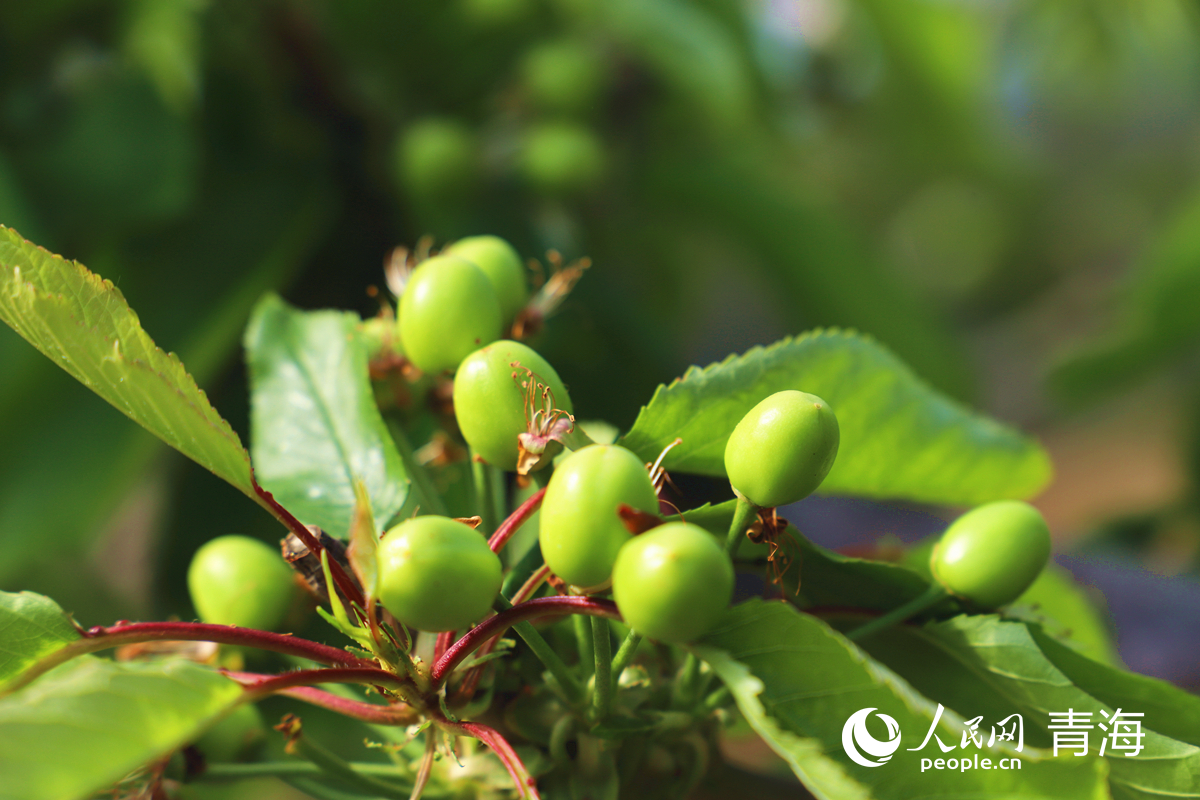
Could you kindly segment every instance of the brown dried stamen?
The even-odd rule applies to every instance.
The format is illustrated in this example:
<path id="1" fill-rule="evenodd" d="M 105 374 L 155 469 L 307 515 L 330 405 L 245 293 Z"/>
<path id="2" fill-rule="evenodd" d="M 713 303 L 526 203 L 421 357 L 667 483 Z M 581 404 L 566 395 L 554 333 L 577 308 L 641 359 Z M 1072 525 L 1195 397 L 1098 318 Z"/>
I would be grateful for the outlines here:
<path id="1" fill-rule="evenodd" d="M 756 509 L 757 519 L 747 530 L 747 538 L 757 544 L 767 543 L 770 548 L 767 560 L 772 574 L 771 581 L 773 585 L 781 585 L 783 575 L 787 573 L 792 565 L 790 556 L 780 543 L 780 539 L 787 534 L 788 522 L 778 517 L 777 509 Z M 800 590 L 800 580 L 798 576 L 796 592 Z"/>
<path id="2" fill-rule="evenodd" d="M 575 418 L 565 410 L 557 408 L 553 391 L 530 369 L 517 362 L 512 362 L 514 381 L 518 382 L 525 391 L 524 408 L 527 426 L 526 431 L 518 436 L 519 449 L 517 471 L 519 476 L 526 476 L 537 467 L 551 441 L 561 441 L 562 437 L 574 430 Z"/>
<path id="3" fill-rule="evenodd" d="M 521 340 L 537 333 L 543 327 L 545 319 L 553 314 L 569 294 L 591 264 L 590 258 L 584 257 L 564 266 L 562 256 L 557 251 L 551 250 L 546 255 L 551 268 L 549 277 L 540 283 L 537 293 L 526 307 L 519 312 L 513 324 L 510 335 L 513 340 Z M 535 284 L 543 275 L 541 264 L 535 260 L 530 260 L 530 267 L 535 275 Z"/>

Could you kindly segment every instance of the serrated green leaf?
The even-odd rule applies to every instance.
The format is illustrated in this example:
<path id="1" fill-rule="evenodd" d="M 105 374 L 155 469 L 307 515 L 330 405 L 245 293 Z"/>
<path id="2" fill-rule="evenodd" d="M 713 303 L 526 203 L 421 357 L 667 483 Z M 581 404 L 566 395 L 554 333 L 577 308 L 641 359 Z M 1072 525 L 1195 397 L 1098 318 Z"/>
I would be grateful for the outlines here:
<path id="1" fill-rule="evenodd" d="M 1113 797 L 1200 797 L 1200 747 L 1159 733 L 1156 726 L 1179 727 L 1179 717 L 1156 720 L 1150 707 L 1111 706 L 1079 687 L 1049 659 L 1026 623 L 1003 620 L 994 615 L 962 616 L 921 627 L 901 626 L 863 641 L 866 650 L 910 681 L 917 689 L 966 718 L 981 714 L 991 723 L 1015 712 L 1023 715 L 1026 743 L 1047 748 L 1053 745 L 1050 712 L 1074 711 L 1091 714 L 1092 724 L 1106 722 L 1101 712 L 1112 714 L 1117 707 L 1125 712 L 1149 714 L 1141 719 L 1145 750 L 1132 757 L 1108 749 L 1105 759 L 1109 768 L 1108 784 Z M 1112 699 L 1131 702 L 1152 699 L 1143 683 L 1133 692 L 1112 691 Z M 1118 685 L 1113 675 L 1096 671 L 1109 669 L 1095 663 L 1088 675 L 1096 686 Z M 1097 755 L 1107 733 L 1096 726 L 1089 735 L 1090 753 Z M 1056 761 L 1081 760 L 1070 751 L 1061 752 Z M 1071 652 L 1064 647 L 1057 653 L 1065 662 Z M 1158 692 L 1158 711 L 1167 694 Z M 1195 702 L 1181 706 L 1183 712 L 1195 707 Z M 1048 637 L 1041 642 L 1055 647 Z"/>
<path id="2" fill-rule="evenodd" d="M 218 413 L 174 354 L 165 353 L 152 342 L 117 288 L 79 264 L 50 253 L 25 240 L 10 229 L 0 226 L 0 318 L 67 372 L 159 438 L 256 500 L 248 456 L 236 433 Z"/>
<path id="3" fill-rule="evenodd" d="M 361 479 L 369 493 L 377 527 L 382 528 L 401 507 L 408 493 L 408 479 L 399 454 L 376 405 L 367 368 L 368 355 L 355 330 L 357 315 L 335 311 L 302 312 L 270 293 L 256 306 L 244 337 L 251 380 L 251 446 L 257 479 L 280 503 L 307 524 L 313 524 L 340 538 L 347 536 L 355 504 L 354 479 Z"/>
<path id="4" fill-rule="evenodd" d="M 186 661 L 122 664 L 95 658 L 84 658 L 65 666 L 0 701 L 0 796 L 4 800 L 78 800 L 117 782 L 141 766 L 189 742 L 242 699 L 244 692 L 238 684 L 214 671 Z"/>
<path id="5" fill-rule="evenodd" d="M 695 509 L 690 509 L 679 514 L 671 516 L 670 519 L 679 519 L 698 526 L 720 537 L 725 537 L 731 525 L 737 501 L 735 499 L 716 504 L 707 503 Z"/>
<path id="6" fill-rule="evenodd" d="M 1046 657 L 1081 690 L 1111 707 L 1143 712 L 1148 727 L 1166 736 L 1200 747 L 1200 697 L 1157 679 L 1125 671 L 1092 659 L 1072 648 L 1068 647 L 1036 626 L 1029 626 L 1030 633 Z"/>
<path id="7" fill-rule="evenodd" d="M 752 407 L 770 394 L 789 389 L 807 391 L 826 399 L 837 415 L 841 436 L 837 459 L 820 492 L 904 499 L 952 505 L 971 505 L 999 499 L 1028 497 L 1039 492 L 1052 475 L 1048 457 L 1038 444 L 1007 427 L 971 411 L 928 387 L 881 345 L 856 333 L 831 330 L 811 333 L 748 352 L 703 369 L 691 368 L 682 378 L 659 388 L 621 443 L 649 462 L 678 436 L 684 441 L 668 453 L 663 464 L 669 470 L 724 476 L 724 446 L 735 425 Z"/>
<path id="8" fill-rule="evenodd" d="M 877 798 L 914 799 L 948 795 L 977 798 L 1103 798 L 1105 767 L 1101 758 L 1055 759 L 1026 745 L 1021 754 L 1021 770 L 920 771 L 920 757 L 944 755 L 907 749 L 919 747 L 935 716 L 936 706 L 895 673 L 874 661 L 818 619 L 798 612 L 789 605 L 755 600 L 735 606 L 695 648 L 730 689 L 750 725 L 782 756 L 814 795 L 820 799 Z M 900 725 L 901 747 L 887 763 L 872 769 L 852 763 L 842 747 L 843 728 L 850 715 L 867 707 L 892 716 Z M 959 743 L 964 729 L 963 718 L 948 710 L 939 721 L 938 734 L 945 741 Z M 1012 756 L 1012 750 L 996 748 L 988 754 L 993 758 Z"/>
<path id="9" fill-rule="evenodd" d="M 79 633 L 71 623 L 64 611 L 52 599 L 30 592 L 10 593 L 0 591 L 0 686 L 43 658 L 80 637 Z"/>
<path id="10" fill-rule="evenodd" d="M 0 363 L 5 364 L 6 381 L 0 391 L 0 417 L 23 422 L 0 433 L 0 448 L 9 458 L 0 460 L 0 586 L 29 586 L 32 580 L 42 592 L 65 599 L 59 571 L 31 575 L 31 568 L 81 553 L 81 541 L 94 534 L 130 492 L 131 483 L 145 473 L 152 458 L 162 455 L 161 442 L 137 426 L 127 425 L 27 343 L 15 332 L 0 328 Z M 182 284 L 192 290 L 207 281 L 220 288 L 202 297 L 189 295 L 188 308 L 178 308 L 165 335 L 183 339 L 178 353 L 199 386 L 207 385 L 223 368 L 234 345 L 239 343 L 249 312 L 262 293 L 293 274 L 325 230 L 330 206 L 323 191 L 299 185 L 256 191 L 245 187 L 210 198 L 209 209 L 171 237 L 187 252 L 173 255 L 174 280 L 199 273 L 206 277 Z M 251 204 L 274 209 L 252 225 L 236 209 Z M 233 214 L 241 221 L 236 229 L 222 225 L 221 214 Z M 168 256 L 139 253 L 143 268 Z M 213 228 L 221 228 L 220 243 L 214 245 Z M 219 258 L 224 266 L 214 271 L 210 262 Z"/>
<path id="11" fill-rule="evenodd" d="M 1051 563 L 1046 567 L 1035 581 L 1007 610 L 1009 616 L 1024 618 L 1039 623 L 1050 636 L 1067 644 L 1090 659 L 1112 667 L 1119 667 L 1120 664 L 1108 625 L 1095 604 L 1080 585 L 1076 583 L 1069 572 Z"/>
<path id="12" fill-rule="evenodd" d="M 913 570 L 897 563 L 845 556 L 818 546 L 795 534 L 783 542 L 788 570 L 780 575 L 780 583 L 786 592 L 792 592 L 798 582 L 799 592 L 798 602 L 806 606 L 839 606 L 878 610 L 889 610 L 923 594 L 929 587 L 929 580 Z M 929 613 L 944 615 L 958 609 L 958 603 L 948 598 L 931 609 Z"/>

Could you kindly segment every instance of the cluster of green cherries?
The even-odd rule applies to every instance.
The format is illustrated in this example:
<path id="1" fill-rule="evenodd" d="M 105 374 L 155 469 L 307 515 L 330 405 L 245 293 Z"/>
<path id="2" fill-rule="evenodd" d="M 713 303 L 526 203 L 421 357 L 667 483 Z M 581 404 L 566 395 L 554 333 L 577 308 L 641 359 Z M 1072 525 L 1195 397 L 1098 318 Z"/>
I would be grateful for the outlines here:
<path id="1" fill-rule="evenodd" d="M 588 444 L 555 459 L 562 446 L 551 438 L 529 469 L 537 470 L 557 461 L 541 503 L 538 537 L 545 564 L 571 594 L 593 595 L 610 592 L 627 625 L 650 639 L 676 643 L 692 641 L 711 629 L 731 600 L 735 581 L 732 560 L 754 511 L 786 505 L 808 496 L 820 486 L 834 465 L 840 439 L 838 421 L 828 403 L 809 393 L 789 389 L 768 396 L 751 409 L 730 433 L 724 456 L 726 470 L 740 509 L 727 543 L 682 518 L 653 524 L 638 535 L 630 531 L 622 507 L 657 517 L 661 507 L 651 472 L 636 454 L 618 445 Z M 495 236 L 464 239 L 415 266 L 400 297 L 397 323 L 403 356 L 425 373 L 454 373 L 453 402 L 458 429 L 475 457 L 506 471 L 516 470 L 523 457 L 522 435 L 541 432 L 556 418 L 573 424 L 571 399 L 553 367 L 525 343 L 499 338 L 528 301 L 524 267 L 512 246 Z M 400 623 L 420 631 L 463 631 L 491 612 L 502 582 L 502 565 L 483 535 L 464 521 L 428 514 L 407 519 L 386 532 L 378 548 L 379 601 Z M 925 606 L 949 593 L 978 607 L 995 608 L 1013 601 L 1037 577 L 1049 555 L 1049 534 L 1041 514 L 1023 502 L 1003 501 L 975 508 L 951 525 L 934 551 L 930 569 L 936 580 Z M 227 536 L 211 541 L 197 552 L 188 576 L 196 611 L 204 621 L 263 628 L 279 627 L 295 605 L 295 576 L 270 547 L 247 537 Z M 904 617 L 902 608 L 876 621 L 876 625 Z"/>
<path id="2" fill-rule="evenodd" d="M 515 78 L 508 88 L 518 110 L 507 104 L 505 124 L 476 127 L 456 117 L 432 116 L 413 120 L 401 131 L 394 144 L 393 161 L 395 175 L 402 188 L 418 202 L 462 202 L 490 179 L 523 184 L 537 194 L 552 197 L 567 197 L 590 192 L 602 184 L 608 157 L 594 118 L 607 104 L 614 79 L 607 55 L 585 37 L 569 36 L 542 41 L 529 49 L 520 60 Z"/>

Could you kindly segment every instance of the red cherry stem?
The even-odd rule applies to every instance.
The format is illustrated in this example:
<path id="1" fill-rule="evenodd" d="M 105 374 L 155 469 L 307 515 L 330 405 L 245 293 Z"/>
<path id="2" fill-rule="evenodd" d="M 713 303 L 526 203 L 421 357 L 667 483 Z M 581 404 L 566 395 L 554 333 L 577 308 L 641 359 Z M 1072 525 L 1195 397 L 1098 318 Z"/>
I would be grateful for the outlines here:
<path id="1" fill-rule="evenodd" d="M 438 634 L 435 644 L 434 653 L 434 661 L 436 662 L 440 660 L 455 640 L 456 631 L 446 631 Z"/>
<path id="2" fill-rule="evenodd" d="M 303 686 L 282 690 L 278 693 L 364 722 L 388 726 L 408 726 L 420 721 L 420 714 L 409 705 L 401 703 L 386 706 L 339 697 L 328 692 L 308 686 Z"/>
<path id="3" fill-rule="evenodd" d="M 193 622 L 120 622 L 110 627 L 97 626 L 82 632 L 82 637 L 40 660 L 6 685 L 0 694 L 5 694 L 26 685 L 49 670 L 78 656 L 130 644 L 153 641 L 207 641 L 225 644 L 251 647 L 300 657 L 332 666 L 377 669 L 375 662 L 355 657 L 345 651 L 297 637 L 253 629 Z"/>
<path id="4" fill-rule="evenodd" d="M 252 470 L 251 477 L 255 492 L 263 501 L 270 512 L 294 534 L 319 559 L 324 548 L 303 523 L 275 500 L 272 494 L 261 486 L 254 477 Z M 329 562 L 331 574 L 338 588 L 351 604 L 366 608 L 366 600 L 356 584 L 346 573 L 336 559 L 330 558 Z"/>
<path id="5" fill-rule="evenodd" d="M 472 722 L 452 722 L 440 718 L 436 723 L 443 729 L 453 733 L 478 739 L 486 744 L 502 762 L 512 778 L 519 797 L 528 800 L 539 800 L 540 796 L 537 789 L 535 780 L 507 740 L 497 731 L 483 724 Z"/>
<path id="6" fill-rule="evenodd" d="M 546 580 L 550 573 L 550 569 L 546 564 L 537 569 L 512 597 L 511 601 L 514 605 L 524 602 L 530 598 Z"/>
<path id="7" fill-rule="evenodd" d="M 469 631 L 450 648 L 442 658 L 434 664 L 431 674 L 435 687 L 441 684 L 460 663 L 489 640 L 500 635 L 515 624 L 543 617 L 576 614 L 605 617 L 620 620 L 620 615 L 613 601 L 581 597 L 562 597 L 557 596 L 530 600 L 505 610 L 486 620 Z"/>
<path id="8" fill-rule="evenodd" d="M 273 693 L 296 687 L 309 686 L 326 683 L 350 683 L 387 686 L 398 688 L 411 688 L 412 682 L 377 668 L 326 668 L 297 670 L 276 675 L 263 675 L 250 673 L 223 671 L 226 675 L 240 683 L 253 695 L 255 700 Z"/>
<path id="9" fill-rule="evenodd" d="M 542 488 L 517 508 L 497 529 L 488 542 L 489 546 L 493 552 L 498 553 L 526 521 L 539 509 L 547 489 Z"/>
<path id="10" fill-rule="evenodd" d="M 511 600 L 512 604 L 519 604 L 529 599 L 545 581 L 550 572 L 549 566 L 542 565 L 513 596 Z M 486 665 L 482 664 L 473 668 L 463 680 L 459 693 L 460 697 L 467 699 L 473 696 Z M 493 637 L 479 651 L 480 657 L 485 656 L 493 651 L 498 639 Z M 438 657 L 444 656 L 444 651 Z"/>
<path id="11" fill-rule="evenodd" d="M 225 675 L 246 687 L 249 702 L 254 702 L 270 694 L 281 694 L 334 711 L 340 714 L 374 724 L 397 726 L 412 724 L 420 720 L 419 712 L 406 703 L 376 704 L 344 698 L 316 688 L 311 684 L 332 682 L 377 684 L 389 682 L 380 680 L 376 670 L 346 669 L 305 670 L 279 675 L 266 675 L 254 673 L 223 671 Z M 393 682 L 396 677 L 388 675 Z"/>

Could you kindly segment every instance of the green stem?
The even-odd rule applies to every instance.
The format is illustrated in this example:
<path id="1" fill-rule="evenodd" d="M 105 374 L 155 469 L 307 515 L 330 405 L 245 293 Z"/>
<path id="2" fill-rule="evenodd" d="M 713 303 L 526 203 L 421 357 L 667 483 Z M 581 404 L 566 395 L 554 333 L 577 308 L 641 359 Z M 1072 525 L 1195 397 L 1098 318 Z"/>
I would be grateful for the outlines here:
<path id="1" fill-rule="evenodd" d="M 440 495 L 436 490 L 431 477 L 423 465 L 418 462 L 411 444 L 401 425 L 395 419 L 389 419 L 387 425 L 398 450 L 417 497 L 417 504 L 428 513 L 447 517 L 447 509 Z"/>
<path id="2" fill-rule="evenodd" d="M 677 710 L 684 710 L 690 708 L 696 695 L 697 686 L 700 676 L 699 669 L 700 663 L 698 658 L 693 654 L 689 652 L 686 657 L 679 676 L 673 685 L 672 694 L 671 708 Z"/>
<path id="3" fill-rule="evenodd" d="M 556 722 L 551 731 L 548 746 L 549 753 L 554 760 L 561 764 L 567 764 L 570 759 L 566 749 L 566 745 L 575 729 L 575 717 L 566 713 Z"/>
<path id="4" fill-rule="evenodd" d="M 703 701 L 702 706 L 704 711 L 710 713 L 725 704 L 731 696 L 730 690 L 726 686 L 722 686 L 709 694 Z"/>
<path id="5" fill-rule="evenodd" d="M 295 789 L 304 796 L 316 800 L 359 800 L 363 796 L 357 792 L 349 791 L 343 787 L 336 788 L 326 783 L 322 783 L 323 777 L 314 778 L 297 776 L 296 777 L 284 776 L 280 780 Z"/>
<path id="6" fill-rule="evenodd" d="M 591 617 L 595 670 L 593 705 L 594 718 L 598 721 L 602 721 L 608 713 L 613 693 L 611 635 L 608 619 L 600 617 Z"/>
<path id="7" fill-rule="evenodd" d="M 618 650 L 611 666 L 611 675 L 615 690 L 622 673 L 632 660 L 635 655 L 643 637 L 631 629 Z"/>
<path id="8" fill-rule="evenodd" d="M 735 558 L 737 551 L 740 546 L 746 532 L 755 517 L 755 506 L 739 495 L 725 545 L 725 551 L 731 559 Z"/>
<path id="9" fill-rule="evenodd" d="M 509 572 L 504 579 L 501 590 L 502 596 L 510 600 L 515 594 L 536 571 L 544 565 L 544 561 L 539 544 L 535 541 L 533 545 Z"/>
<path id="10" fill-rule="evenodd" d="M 513 625 L 512 629 L 518 634 L 534 654 L 554 677 L 571 705 L 579 705 L 585 698 L 585 690 L 570 669 L 549 644 L 529 621 L 522 621 Z M 513 607 L 503 596 L 497 596 L 494 606 L 499 612 Z"/>
<path id="11" fill-rule="evenodd" d="M 227 781 L 268 777 L 282 777 L 293 776 L 298 777 L 321 776 L 328 773 L 311 761 L 269 761 L 256 763 L 219 763 L 209 764 L 204 772 L 194 777 L 191 782 Z M 345 762 L 347 766 L 360 776 L 372 776 L 401 778 L 395 765 L 376 762 Z"/>
<path id="12" fill-rule="evenodd" d="M 488 482 L 491 492 L 491 498 L 492 514 L 495 521 L 492 532 L 498 528 L 501 522 L 507 518 L 509 513 L 508 507 L 505 475 L 503 471 L 492 465 L 488 465 Z"/>
<path id="13" fill-rule="evenodd" d="M 927 590 L 917 597 L 859 627 L 847 632 L 844 636 L 853 641 L 857 641 L 906 620 L 916 614 L 931 607 L 947 597 L 948 593 L 941 585 L 935 582 L 929 586 Z"/>
<path id="14" fill-rule="evenodd" d="M 690 747 L 693 754 L 693 759 L 687 772 L 685 780 L 677 786 L 676 798 L 690 796 L 708 771 L 710 757 L 708 744 L 694 731 L 682 738 L 682 743 Z"/>
<path id="15" fill-rule="evenodd" d="M 701 704 L 702 700 L 708 693 L 711 685 L 716 678 L 715 674 L 711 670 L 706 674 L 701 674 L 695 686 L 691 701 L 693 706 Z"/>
<path id="16" fill-rule="evenodd" d="M 404 727 L 367 723 L 363 724 L 381 738 L 389 741 L 394 744 L 406 745 L 412 738 Z M 342 684 L 330 684 L 326 690 L 332 694 L 351 701 L 362 702 L 361 691 L 357 692 L 351 686 Z M 298 666 L 304 666 L 301 659 L 288 659 Z M 359 769 L 359 765 L 355 765 L 356 770 L 370 774 L 370 770 Z M 369 766 L 382 768 L 387 765 L 370 764 Z"/>
<path id="17" fill-rule="evenodd" d="M 393 797 L 399 800 L 408 800 L 412 788 L 397 785 L 358 772 L 352 764 L 347 762 L 307 736 L 302 734 L 291 742 L 296 753 L 320 768 L 326 774 L 340 778 L 372 793 L 379 793 L 386 797 Z"/>
<path id="18" fill-rule="evenodd" d="M 585 675 L 591 672 L 595 656 L 594 652 L 592 632 L 590 624 L 582 615 L 576 615 L 572 617 L 581 669 Z"/>
<path id="19" fill-rule="evenodd" d="M 585 690 L 568 667 L 529 621 L 524 621 L 512 626 L 556 680 L 566 696 L 569 703 L 573 705 L 579 705 L 585 697 Z"/>
<path id="20" fill-rule="evenodd" d="M 496 529 L 498 521 L 494 513 L 489 465 L 482 461 L 477 459 L 473 451 L 469 453 L 474 491 L 475 508 L 483 519 L 480 528 L 481 532 L 490 536 Z"/>

